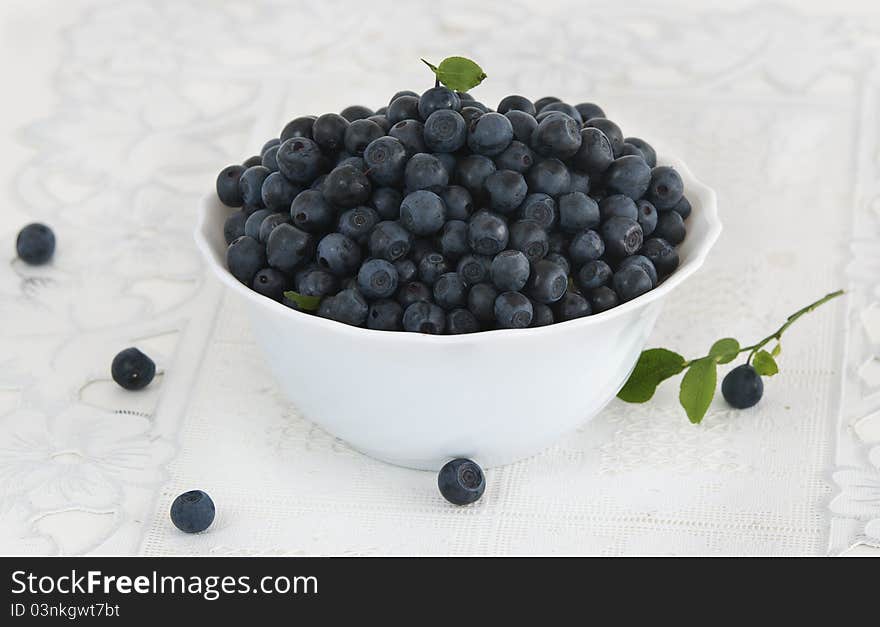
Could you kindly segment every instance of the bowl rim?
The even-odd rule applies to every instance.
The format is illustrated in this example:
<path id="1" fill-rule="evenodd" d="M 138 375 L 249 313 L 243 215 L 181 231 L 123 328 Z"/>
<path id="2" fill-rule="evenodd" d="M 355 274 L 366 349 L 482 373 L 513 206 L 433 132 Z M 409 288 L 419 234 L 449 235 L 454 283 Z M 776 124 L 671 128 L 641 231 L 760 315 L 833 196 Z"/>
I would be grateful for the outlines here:
<path id="1" fill-rule="evenodd" d="M 657 164 L 673 166 L 681 174 L 687 195 L 700 197 L 699 212 L 708 224 L 708 230 L 703 239 L 697 242 L 685 261 L 657 287 L 644 294 L 604 312 L 544 326 L 521 329 L 498 329 L 458 335 L 437 335 L 409 332 L 392 332 L 352 326 L 293 309 L 253 291 L 231 275 L 222 257 L 212 246 L 208 230 L 215 219 L 217 199 L 214 192 L 200 198 L 197 222 L 194 233 L 195 243 L 206 262 L 223 284 L 252 304 L 276 313 L 282 313 L 314 329 L 340 333 L 356 338 L 419 344 L 437 343 L 446 344 L 468 344 L 536 338 L 557 333 L 565 333 L 579 328 L 600 325 L 617 317 L 625 316 L 663 298 L 698 270 L 717 241 L 722 231 L 722 224 L 718 215 L 717 196 L 714 190 L 697 179 L 683 161 L 674 157 L 664 156 Z"/>

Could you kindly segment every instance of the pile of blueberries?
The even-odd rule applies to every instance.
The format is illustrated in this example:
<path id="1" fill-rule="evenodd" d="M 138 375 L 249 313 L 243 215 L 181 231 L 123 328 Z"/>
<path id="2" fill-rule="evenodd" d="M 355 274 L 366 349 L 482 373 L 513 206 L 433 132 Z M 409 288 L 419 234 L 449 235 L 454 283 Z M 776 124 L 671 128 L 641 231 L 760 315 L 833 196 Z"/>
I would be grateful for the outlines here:
<path id="1" fill-rule="evenodd" d="M 295 118 L 262 147 L 261 155 L 222 169 L 215 184 L 220 201 L 237 208 L 224 223 L 227 268 L 237 279 L 262 295 L 335 321 L 380 330 L 455 334 L 494 329 L 542 326 L 605 311 L 651 290 L 678 267 L 677 245 L 686 237 L 685 221 L 691 210 L 680 175 L 671 167 L 657 166 L 655 150 L 641 138 L 626 137 L 595 103 L 568 104 L 549 96 L 533 102 L 517 94 L 503 98 L 494 112 L 468 95 L 438 85 L 419 95 L 408 90 L 396 93 L 388 106 L 376 110 L 354 105 L 341 112 Z"/>

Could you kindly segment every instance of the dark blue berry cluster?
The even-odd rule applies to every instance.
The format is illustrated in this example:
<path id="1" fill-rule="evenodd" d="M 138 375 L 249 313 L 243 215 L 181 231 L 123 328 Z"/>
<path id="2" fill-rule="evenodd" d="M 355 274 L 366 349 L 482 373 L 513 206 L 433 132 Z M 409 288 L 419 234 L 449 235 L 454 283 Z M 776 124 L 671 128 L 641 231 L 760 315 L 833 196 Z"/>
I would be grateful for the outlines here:
<path id="1" fill-rule="evenodd" d="M 455 334 L 494 329 L 541 326 L 602 312 L 651 290 L 678 267 L 676 247 L 685 237 L 690 207 L 681 178 L 673 168 L 657 165 L 655 150 L 641 138 L 629 137 L 593 103 L 570 105 L 550 96 L 533 102 L 521 96 L 506 96 L 494 111 L 465 94 L 439 86 L 420 94 L 403 90 L 377 111 L 356 105 L 336 113 L 295 118 L 243 165 L 231 165 L 220 171 L 216 186 L 220 201 L 239 210 L 229 216 L 224 226 L 228 269 L 238 280 L 266 296 L 303 311 L 305 299 L 284 296 L 290 290 L 316 304 L 314 314 L 348 324 L 381 330 Z"/>

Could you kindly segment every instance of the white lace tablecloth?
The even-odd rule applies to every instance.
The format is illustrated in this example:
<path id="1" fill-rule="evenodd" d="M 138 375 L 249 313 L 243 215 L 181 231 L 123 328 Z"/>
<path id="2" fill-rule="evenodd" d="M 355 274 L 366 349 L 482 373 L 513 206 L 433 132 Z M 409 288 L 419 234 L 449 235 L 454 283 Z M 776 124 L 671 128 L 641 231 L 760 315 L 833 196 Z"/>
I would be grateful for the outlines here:
<path id="1" fill-rule="evenodd" d="M 586 6 L 575 2 L 425 2 L 417 8 L 381 0 L 366 5 L 311 2 L 162 2 L 7 3 L 2 12 L 4 84 L 18 87 L 4 96 L 4 209 L 0 214 L 0 247 L 10 261 L 0 267 L 0 547 L 1 554 L 693 554 L 838 554 L 857 544 L 880 544 L 880 20 L 856 6 L 831 14 L 774 5 L 721 10 L 702 3 Z M 291 117 L 360 103 L 381 106 L 396 89 L 426 89 L 431 80 L 418 58 L 440 59 L 451 53 L 477 58 L 490 77 L 475 93 L 489 105 L 508 93 L 597 101 L 630 133 L 684 159 L 698 176 L 717 190 L 725 231 L 707 264 L 667 305 L 650 342 L 696 356 L 722 335 L 756 340 L 803 304 L 841 286 L 851 294 L 799 322 L 785 338 L 780 375 L 767 381 L 765 399 L 751 411 L 733 412 L 717 399 L 701 426 L 690 425 L 676 401 L 676 385 L 665 385 L 654 402 L 641 407 L 615 402 L 590 423 L 535 458 L 488 472 L 488 489 L 479 504 L 458 510 L 438 497 L 434 475 L 390 466 L 364 457 L 295 414 L 280 394 L 254 345 L 244 314 L 202 268 L 190 239 L 197 197 L 211 189 L 218 168 L 253 153 Z M 109 362 L 119 349 L 134 343 L 153 355 L 163 373 L 144 393 L 125 393 L 109 380 Z M 167 511 L 173 497 L 191 487 L 208 490 L 219 507 L 210 532 L 188 537 L 170 526 Z M 20 226 L 36 218 L 52 225 L 60 241 L 53 265 L 31 268 L 13 260 L 13 241 Z"/>

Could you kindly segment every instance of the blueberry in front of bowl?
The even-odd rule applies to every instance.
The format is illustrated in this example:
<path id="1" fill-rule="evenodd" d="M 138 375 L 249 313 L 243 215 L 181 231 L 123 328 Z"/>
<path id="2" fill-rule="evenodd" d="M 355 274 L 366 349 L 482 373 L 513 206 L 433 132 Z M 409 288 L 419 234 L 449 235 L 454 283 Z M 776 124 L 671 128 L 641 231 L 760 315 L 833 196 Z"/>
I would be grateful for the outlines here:
<path id="1" fill-rule="evenodd" d="M 743 364 L 731 370 L 724 378 L 722 382 L 722 394 L 725 400 L 733 407 L 739 409 L 745 409 L 756 405 L 762 397 L 764 388 L 762 379 L 751 364 Z"/>
<path id="2" fill-rule="evenodd" d="M 452 504 L 461 506 L 473 503 L 481 498 L 485 490 L 485 478 L 482 470 L 478 464 L 468 459 L 459 458 L 446 463 L 441 469 L 438 475 L 438 487 L 442 496 Z"/>
<path id="3" fill-rule="evenodd" d="M 154 361 L 140 350 L 134 347 L 130 347 L 119 352 L 114 358 L 111 365 L 111 376 L 116 383 L 127 390 L 140 390 L 151 384 L 156 372 L 156 367 Z"/>
<path id="4" fill-rule="evenodd" d="M 200 490 L 193 490 L 184 493 L 175 498 L 170 509 L 170 516 L 173 524 L 180 530 L 186 533 L 198 533 L 206 530 L 213 523 L 215 516 L 215 505 L 208 494 Z"/>
<path id="5" fill-rule="evenodd" d="M 16 239 L 16 253 L 21 260 L 30 265 L 41 265 L 47 263 L 52 257 L 55 251 L 56 241 L 54 233 L 51 228 L 41 223 L 30 223 L 20 230 Z"/>

